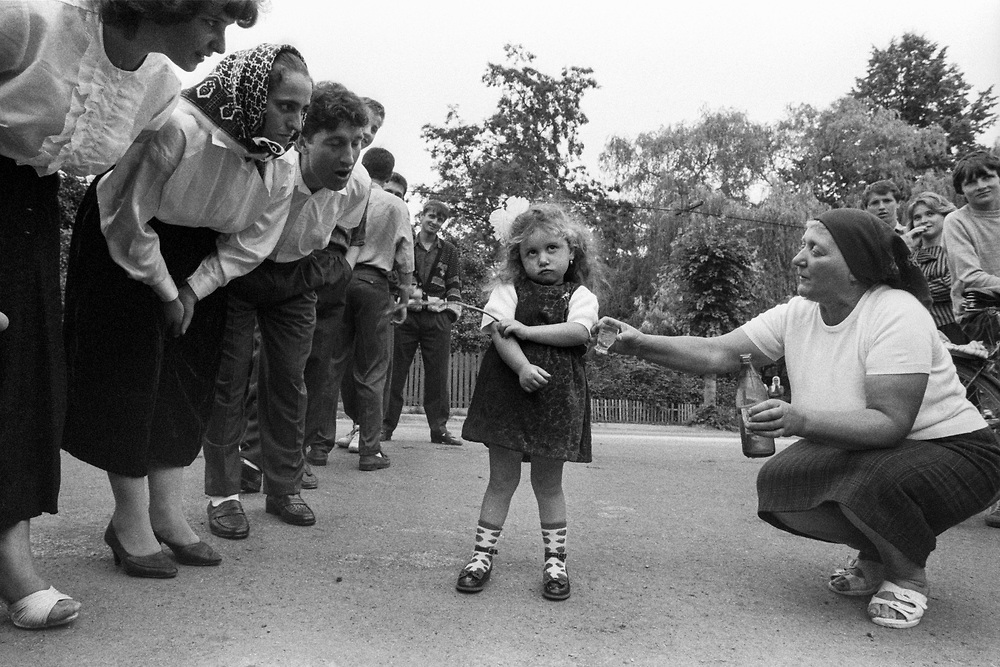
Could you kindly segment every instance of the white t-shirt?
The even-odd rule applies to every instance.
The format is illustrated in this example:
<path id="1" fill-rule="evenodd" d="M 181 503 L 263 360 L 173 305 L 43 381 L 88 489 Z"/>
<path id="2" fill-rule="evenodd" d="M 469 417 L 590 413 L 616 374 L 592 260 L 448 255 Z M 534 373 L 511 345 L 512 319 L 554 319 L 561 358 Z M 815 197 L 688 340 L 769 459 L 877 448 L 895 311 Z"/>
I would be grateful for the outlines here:
<path id="1" fill-rule="evenodd" d="M 971 432 L 987 426 L 977 409 L 968 401 L 949 354 L 939 338 L 930 313 L 908 292 L 881 285 L 868 290 L 844 322 L 831 326 L 823 323 L 818 303 L 798 297 L 763 313 L 741 327 L 755 345 L 772 360 L 785 356 L 794 404 L 822 410 L 846 411 L 866 408 L 865 377 L 869 375 L 928 374 L 928 382 L 919 411 L 908 439 L 925 440 Z"/>
<path id="2" fill-rule="evenodd" d="M 567 322 L 576 322 L 582 324 L 589 332 L 598 321 L 598 299 L 587 287 L 581 285 L 572 294 L 568 306 Z M 514 319 L 518 300 L 514 285 L 509 283 L 502 283 L 493 289 L 484 310 L 500 319 Z M 486 328 L 494 319 L 484 315 L 481 324 L 481 329 Z"/>

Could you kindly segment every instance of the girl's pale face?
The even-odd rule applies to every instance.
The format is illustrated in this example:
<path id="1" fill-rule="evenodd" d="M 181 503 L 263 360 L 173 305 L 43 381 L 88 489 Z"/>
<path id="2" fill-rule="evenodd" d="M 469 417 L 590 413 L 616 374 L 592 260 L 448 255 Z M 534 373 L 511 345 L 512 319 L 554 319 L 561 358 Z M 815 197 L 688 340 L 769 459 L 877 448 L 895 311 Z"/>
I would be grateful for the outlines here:
<path id="1" fill-rule="evenodd" d="M 559 285 L 563 283 L 574 254 L 565 238 L 547 230 L 540 229 L 533 232 L 520 243 L 519 252 L 522 264 L 529 279 L 537 283 L 545 285 Z"/>
<path id="2" fill-rule="evenodd" d="M 923 204 L 919 204 L 914 207 L 912 214 L 912 228 L 925 227 L 925 231 L 920 235 L 920 239 L 929 240 L 937 239 L 941 235 L 943 228 L 944 215 L 934 212 Z"/>
<path id="3" fill-rule="evenodd" d="M 302 130 L 303 119 L 311 99 L 312 83 L 308 76 L 298 71 L 285 71 L 281 82 L 268 94 L 262 136 L 285 147 L 291 144 Z"/>
<path id="4" fill-rule="evenodd" d="M 156 48 L 183 70 L 191 72 L 208 57 L 215 53 L 224 54 L 226 49 L 225 30 L 234 23 L 234 19 L 223 13 L 222 8 L 210 6 L 188 21 L 176 24 L 154 26 L 161 44 Z"/>

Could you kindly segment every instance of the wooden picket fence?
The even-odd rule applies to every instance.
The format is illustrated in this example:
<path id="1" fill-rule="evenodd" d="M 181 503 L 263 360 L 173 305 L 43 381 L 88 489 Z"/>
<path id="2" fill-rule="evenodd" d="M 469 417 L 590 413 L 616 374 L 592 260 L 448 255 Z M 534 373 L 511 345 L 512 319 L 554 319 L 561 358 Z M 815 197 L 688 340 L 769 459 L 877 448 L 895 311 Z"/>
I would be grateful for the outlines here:
<path id="1" fill-rule="evenodd" d="M 592 422 L 664 424 L 681 424 L 687 422 L 699 407 L 695 404 L 657 404 L 639 400 L 594 398 L 591 402 Z M 449 385 L 452 410 L 466 410 L 471 402 L 482 354 L 457 352 L 451 355 Z M 411 366 L 404 390 L 404 405 L 412 407 L 422 406 L 424 374 L 422 360 L 418 351 Z"/>

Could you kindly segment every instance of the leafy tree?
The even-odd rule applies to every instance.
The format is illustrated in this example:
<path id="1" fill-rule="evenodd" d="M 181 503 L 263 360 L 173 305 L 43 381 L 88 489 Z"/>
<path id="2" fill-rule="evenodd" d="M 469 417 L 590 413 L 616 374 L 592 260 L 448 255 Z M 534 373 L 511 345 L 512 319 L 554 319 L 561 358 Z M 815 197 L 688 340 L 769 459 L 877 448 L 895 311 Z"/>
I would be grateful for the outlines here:
<path id="1" fill-rule="evenodd" d="M 618 188 L 639 198 L 662 204 L 677 203 L 683 206 L 684 202 L 697 199 L 705 189 L 718 192 L 730 199 L 745 202 L 759 198 L 766 188 L 770 175 L 774 173 L 773 158 L 776 152 L 776 137 L 771 127 L 751 122 L 744 113 L 732 110 L 710 112 L 703 109 L 700 121 L 692 125 L 682 123 L 639 135 L 634 141 L 616 137 L 611 139 L 601 157 L 601 165 L 610 172 Z"/>
<path id="2" fill-rule="evenodd" d="M 781 162 L 781 172 L 787 183 L 794 185 L 809 185 L 816 199 L 833 208 L 855 203 L 865 185 L 877 180 L 892 179 L 904 187 L 918 175 L 948 160 L 947 138 L 939 126 L 920 128 L 903 122 L 896 111 L 868 105 L 852 97 L 844 97 L 822 111 L 807 105 L 792 108 L 778 127 L 785 156 Z"/>
<path id="3" fill-rule="evenodd" d="M 990 128 L 998 117 L 993 110 L 997 102 L 992 86 L 980 91 L 970 100 L 971 85 L 966 82 L 961 71 L 947 60 L 947 48 L 914 33 L 905 33 L 899 40 L 893 39 L 886 49 L 873 48 L 866 75 L 857 79 L 851 95 L 871 105 L 896 111 L 902 121 L 920 128 L 941 127 L 947 136 L 948 149 L 953 156 L 977 148 L 976 137 Z M 947 169 L 948 161 L 935 165 Z"/>
<path id="4" fill-rule="evenodd" d="M 436 196 L 447 198 L 455 210 L 461 228 L 488 256 L 497 249 L 487 220 L 491 211 L 499 207 L 506 197 L 518 195 L 532 200 L 553 199 L 572 202 L 587 200 L 596 189 L 580 162 L 583 148 L 577 132 L 588 121 L 580 106 L 583 94 L 598 86 L 590 68 L 565 67 L 557 78 L 532 67 L 535 56 L 519 46 L 507 44 L 505 48 L 507 64 L 490 63 L 482 80 L 488 87 L 500 89 L 497 111 L 481 124 L 464 123 L 453 106 L 449 111 L 444 126 L 424 125 L 422 135 L 428 144 L 440 182 L 431 187 Z"/>
<path id="5" fill-rule="evenodd" d="M 671 265 L 664 275 L 657 294 L 658 298 L 653 308 L 646 312 L 642 330 L 654 332 L 712 337 L 726 333 L 740 325 L 753 314 L 754 294 L 759 283 L 760 269 L 754 250 L 745 237 L 732 234 L 730 226 L 715 216 L 706 216 L 700 213 L 691 215 L 695 219 L 680 237 L 674 249 Z M 705 375 L 703 390 L 704 406 L 715 406 L 717 401 L 717 379 L 715 375 Z M 703 415 L 698 418 L 705 423 L 714 421 Z"/>

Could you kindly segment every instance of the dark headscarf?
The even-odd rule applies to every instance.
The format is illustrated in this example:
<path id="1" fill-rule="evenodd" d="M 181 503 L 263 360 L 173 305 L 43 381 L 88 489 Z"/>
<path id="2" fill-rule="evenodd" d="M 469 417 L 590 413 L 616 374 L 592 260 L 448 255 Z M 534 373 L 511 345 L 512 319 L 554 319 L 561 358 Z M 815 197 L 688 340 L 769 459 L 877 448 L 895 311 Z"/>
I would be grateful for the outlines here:
<path id="1" fill-rule="evenodd" d="M 301 55 L 294 47 L 287 45 L 262 44 L 254 48 L 237 51 L 225 57 L 201 83 L 183 90 L 181 95 L 201 110 L 214 123 L 254 155 L 277 156 L 285 153 L 286 147 L 261 136 L 264 125 L 268 93 L 268 82 L 273 63 L 279 54 L 288 51 L 304 61 Z"/>
<path id="2" fill-rule="evenodd" d="M 815 218 L 826 227 L 835 241 L 853 276 L 863 284 L 869 286 L 883 284 L 910 292 L 928 308 L 931 302 L 926 280 L 920 270 L 910 259 L 910 252 L 904 241 L 888 225 L 872 214 L 858 209 L 832 209 Z"/>

